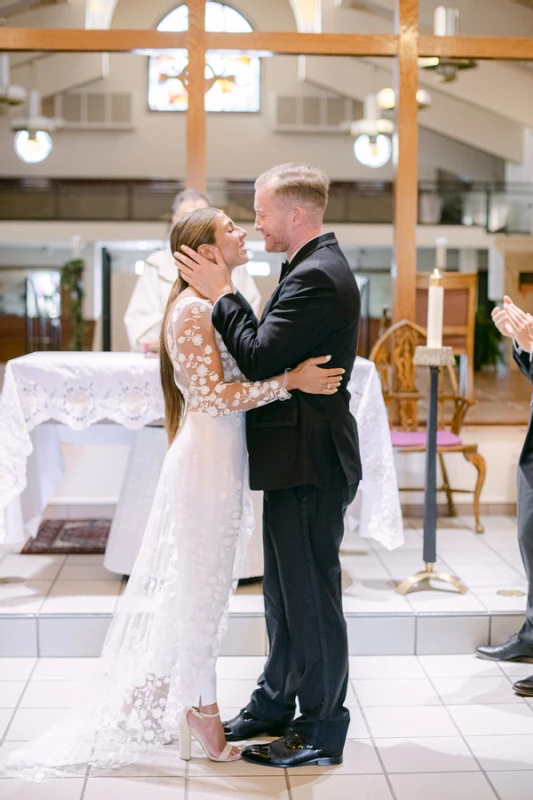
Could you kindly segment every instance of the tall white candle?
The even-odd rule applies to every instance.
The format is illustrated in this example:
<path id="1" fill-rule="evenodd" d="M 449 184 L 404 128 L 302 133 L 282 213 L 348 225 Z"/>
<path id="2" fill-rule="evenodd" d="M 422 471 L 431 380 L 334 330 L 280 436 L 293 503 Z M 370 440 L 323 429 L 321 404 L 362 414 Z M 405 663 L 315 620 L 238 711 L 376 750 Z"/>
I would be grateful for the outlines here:
<path id="1" fill-rule="evenodd" d="M 438 348 L 442 347 L 443 320 L 443 308 L 444 290 L 439 270 L 436 268 L 430 277 L 430 283 L 428 293 L 427 343 L 427 347 L 434 348 Z"/>

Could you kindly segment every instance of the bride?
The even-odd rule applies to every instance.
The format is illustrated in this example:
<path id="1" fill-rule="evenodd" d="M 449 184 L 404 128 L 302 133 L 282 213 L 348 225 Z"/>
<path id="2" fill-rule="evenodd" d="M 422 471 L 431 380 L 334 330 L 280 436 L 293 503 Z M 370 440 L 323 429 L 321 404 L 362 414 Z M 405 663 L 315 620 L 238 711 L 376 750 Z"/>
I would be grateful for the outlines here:
<path id="1" fill-rule="evenodd" d="M 228 761 L 240 758 L 240 750 L 225 741 L 216 699 L 216 660 L 225 626 L 234 573 L 238 574 L 238 559 L 254 523 L 249 490 L 244 411 L 288 398 L 293 389 L 316 394 L 334 394 L 343 370 L 319 368 L 328 357 L 310 359 L 295 369 L 262 382 L 246 382 L 211 322 L 212 304 L 178 277 L 170 295 L 161 332 L 161 377 L 165 403 L 165 419 L 169 445 L 138 558 L 109 630 L 94 683 L 85 694 L 86 700 L 44 735 L 11 754 L 1 765 L 2 774 L 32 780 L 71 775 L 82 763 L 101 768 L 119 767 L 156 754 L 158 749 L 179 737 L 181 759 L 189 760 L 191 735 L 195 737 L 211 760 Z M 221 211 L 210 208 L 193 211 L 176 224 L 171 234 L 172 253 L 187 245 L 213 261 L 216 247 L 231 268 L 246 263 L 245 233 Z"/>

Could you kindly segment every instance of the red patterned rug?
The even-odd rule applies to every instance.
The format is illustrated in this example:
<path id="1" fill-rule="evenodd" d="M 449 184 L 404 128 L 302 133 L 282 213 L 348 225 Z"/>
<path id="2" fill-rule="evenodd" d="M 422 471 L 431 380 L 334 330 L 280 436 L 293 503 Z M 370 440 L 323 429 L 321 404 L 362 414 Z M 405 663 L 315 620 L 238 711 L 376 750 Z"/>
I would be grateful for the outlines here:
<path id="1" fill-rule="evenodd" d="M 111 519 L 58 520 L 45 520 L 41 523 L 37 536 L 28 540 L 21 552 L 25 554 L 104 554 L 111 524 Z"/>

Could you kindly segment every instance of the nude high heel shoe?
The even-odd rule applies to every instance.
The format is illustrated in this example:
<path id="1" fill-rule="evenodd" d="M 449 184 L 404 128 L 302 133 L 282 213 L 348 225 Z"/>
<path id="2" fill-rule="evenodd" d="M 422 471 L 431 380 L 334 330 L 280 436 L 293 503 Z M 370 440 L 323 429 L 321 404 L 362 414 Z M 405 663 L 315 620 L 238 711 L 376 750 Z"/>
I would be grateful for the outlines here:
<path id="1" fill-rule="evenodd" d="M 220 717 L 220 713 L 214 714 L 206 714 L 200 711 L 199 708 L 193 707 L 194 708 L 184 710 L 181 715 L 180 722 L 179 744 L 180 746 L 180 759 L 187 761 L 191 759 L 191 737 L 194 737 L 199 743 L 209 759 L 216 762 L 226 762 L 240 760 L 240 750 L 237 756 L 230 757 L 230 753 L 234 747 L 233 743 L 228 742 L 221 753 L 217 756 L 213 755 L 208 749 L 206 744 L 199 733 L 190 728 L 188 720 L 188 715 L 189 711 L 195 716 L 199 718 L 211 718 Z"/>

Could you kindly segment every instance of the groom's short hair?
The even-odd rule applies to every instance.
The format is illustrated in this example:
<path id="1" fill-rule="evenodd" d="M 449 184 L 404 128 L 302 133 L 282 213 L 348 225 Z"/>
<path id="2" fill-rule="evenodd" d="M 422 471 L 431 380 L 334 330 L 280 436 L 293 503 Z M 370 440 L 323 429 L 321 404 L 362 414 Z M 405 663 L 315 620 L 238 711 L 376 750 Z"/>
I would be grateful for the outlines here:
<path id="1" fill-rule="evenodd" d="M 286 163 L 273 167 L 260 175 L 255 182 L 255 188 L 269 187 L 281 198 L 285 199 L 289 202 L 305 206 L 316 213 L 322 216 L 327 206 L 330 181 L 324 171 L 319 168 L 299 163 Z"/>

